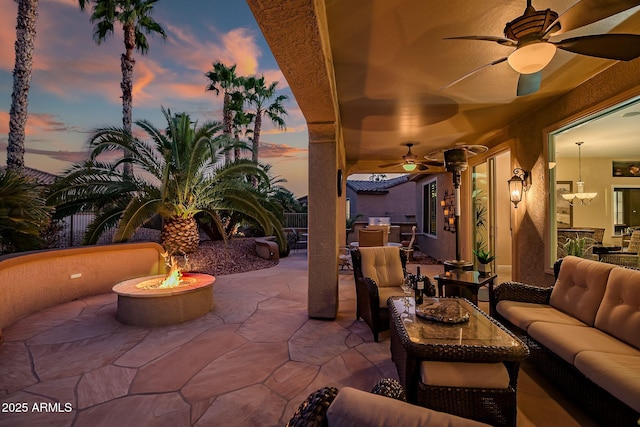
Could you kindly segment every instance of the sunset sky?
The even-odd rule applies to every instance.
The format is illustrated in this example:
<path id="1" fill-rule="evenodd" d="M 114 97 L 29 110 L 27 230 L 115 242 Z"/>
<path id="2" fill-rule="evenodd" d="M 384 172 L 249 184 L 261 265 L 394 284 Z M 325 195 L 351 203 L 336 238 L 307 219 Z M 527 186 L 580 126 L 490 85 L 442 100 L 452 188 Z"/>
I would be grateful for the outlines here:
<path id="1" fill-rule="evenodd" d="M 273 174 L 288 180 L 284 185 L 298 196 L 306 195 L 308 190 L 307 164 L 308 138 L 304 119 L 246 3 L 239 0 L 161 0 L 156 3 L 153 18 L 164 26 L 168 36 L 166 41 L 156 36 L 149 37 L 150 50 L 145 57 L 135 51 L 133 107 L 133 120 L 146 119 L 163 129 L 166 123 L 161 114 L 161 105 L 175 112 L 186 112 L 199 121 L 222 119 L 222 97 L 205 91 L 207 80 L 203 74 L 212 68 L 212 62 L 220 61 L 228 65 L 237 64 L 238 75 L 264 75 L 267 82 L 278 81 L 281 94 L 288 95 L 286 123 L 288 131 L 282 132 L 273 128 L 267 119 L 264 123 L 260 152 L 261 162 L 272 164 Z M 26 132 L 26 166 L 58 174 L 75 162 L 84 160 L 87 156 L 86 141 L 92 130 L 104 126 L 122 126 L 120 56 L 124 51 L 121 27 L 116 27 L 114 35 L 101 45 L 95 44 L 89 11 L 80 12 L 77 0 L 40 0 L 33 70 L 29 99 L 29 116 Z M 5 165 L 13 70 L 15 59 L 14 51 L 17 4 L 14 0 L 0 0 L 0 93 L 0 164 Z"/>

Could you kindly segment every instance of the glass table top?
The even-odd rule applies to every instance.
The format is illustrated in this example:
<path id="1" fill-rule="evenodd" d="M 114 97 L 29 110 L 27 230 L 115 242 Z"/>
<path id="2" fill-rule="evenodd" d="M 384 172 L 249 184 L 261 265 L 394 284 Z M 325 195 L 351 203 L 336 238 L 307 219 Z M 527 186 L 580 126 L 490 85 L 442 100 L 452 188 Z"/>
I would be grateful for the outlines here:
<path id="1" fill-rule="evenodd" d="M 411 342 L 423 345 L 452 345 L 472 347 L 476 346 L 487 347 L 518 347 L 524 344 L 501 328 L 477 308 L 464 299 L 458 298 L 425 298 L 422 307 L 436 303 L 457 305 L 461 313 L 468 312 L 468 320 L 460 323 L 450 323 L 428 320 L 416 315 L 414 298 L 409 298 L 411 306 L 409 307 L 408 314 L 404 314 L 405 306 L 403 297 L 391 297 L 392 301 L 395 306 L 395 310 L 391 310 L 396 322 L 400 320 Z"/>

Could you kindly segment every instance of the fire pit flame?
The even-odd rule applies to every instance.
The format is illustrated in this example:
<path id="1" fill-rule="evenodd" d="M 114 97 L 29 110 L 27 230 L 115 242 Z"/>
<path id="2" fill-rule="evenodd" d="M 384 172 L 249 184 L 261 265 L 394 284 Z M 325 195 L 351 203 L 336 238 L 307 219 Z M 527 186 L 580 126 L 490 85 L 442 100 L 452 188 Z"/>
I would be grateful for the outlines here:
<path id="1" fill-rule="evenodd" d="M 181 286 L 182 273 L 181 268 L 177 266 L 177 263 L 175 263 L 173 257 L 172 258 L 170 271 L 166 278 L 161 282 L 158 288 L 171 288 Z"/>
<path id="2" fill-rule="evenodd" d="M 191 278 L 187 278 L 183 277 L 182 270 L 175 258 L 166 252 L 161 255 L 164 257 L 166 265 L 170 268 L 169 274 L 163 279 L 147 280 L 138 284 L 137 287 L 141 289 L 168 289 L 191 285 L 195 281 Z M 187 261 L 186 256 L 185 257 L 185 266 Z"/>

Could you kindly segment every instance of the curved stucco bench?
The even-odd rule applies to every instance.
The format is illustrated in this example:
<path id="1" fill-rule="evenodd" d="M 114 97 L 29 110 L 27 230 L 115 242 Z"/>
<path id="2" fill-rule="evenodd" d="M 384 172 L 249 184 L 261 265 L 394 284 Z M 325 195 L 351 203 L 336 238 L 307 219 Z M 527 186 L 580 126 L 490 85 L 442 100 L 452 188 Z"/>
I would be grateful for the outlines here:
<path id="1" fill-rule="evenodd" d="M 162 255 L 163 249 L 160 244 L 149 242 L 92 246 L 86 246 L 73 248 L 36 251 L 0 256 L 0 344 L 2 340 L 1 329 L 36 311 L 86 296 L 111 292 L 113 286 L 119 282 L 141 276 L 163 274 L 166 268 Z"/>

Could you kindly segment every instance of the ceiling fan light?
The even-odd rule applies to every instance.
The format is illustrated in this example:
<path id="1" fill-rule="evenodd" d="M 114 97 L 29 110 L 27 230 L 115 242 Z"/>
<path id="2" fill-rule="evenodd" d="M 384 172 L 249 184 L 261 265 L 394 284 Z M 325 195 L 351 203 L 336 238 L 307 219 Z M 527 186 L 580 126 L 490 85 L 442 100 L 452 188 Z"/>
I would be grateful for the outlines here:
<path id="1" fill-rule="evenodd" d="M 528 44 L 517 49 L 509 55 L 508 60 L 509 65 L 516 71 L 521 74 L 532 74 L 540 71 L 547 66 L 554 56 L 556 51 L 556 46 L 547 42 L 538 42 L 534 43 Z"/>
<path id="2" fill-rule="evenodd" d="M 407 163 L 403 164 L 403 169 L 408 172 L 414 171 L 416 169 L 417 165 L 414 163 Z"/>

